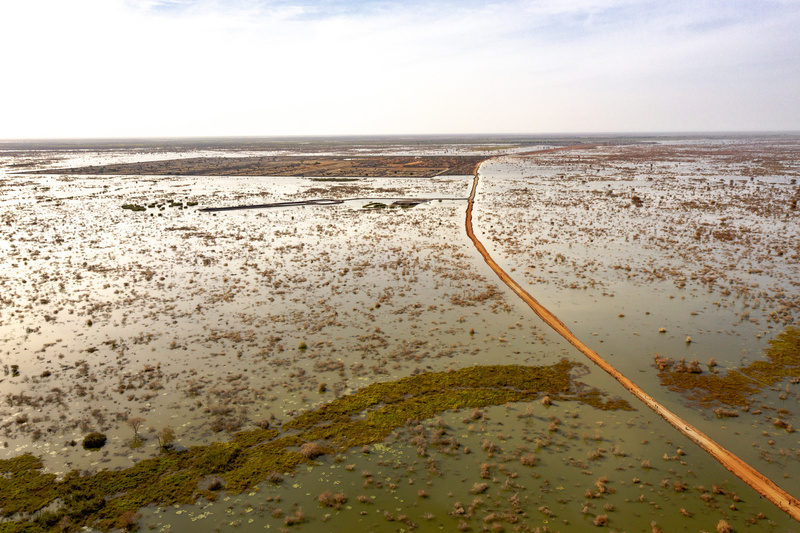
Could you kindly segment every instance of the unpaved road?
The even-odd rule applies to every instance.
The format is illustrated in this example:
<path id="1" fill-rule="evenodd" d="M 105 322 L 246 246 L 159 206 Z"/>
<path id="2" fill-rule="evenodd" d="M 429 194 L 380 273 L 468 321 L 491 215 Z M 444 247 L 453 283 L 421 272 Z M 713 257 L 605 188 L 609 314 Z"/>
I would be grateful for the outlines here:
<path id="1" fill-rule="evenodd" d="M 741 459 L 721 446 L 709 437 L 668 410 L 583 343 L 552 313 L 544 307 L 503 270 L 491 257 L 473 231 L 472 222 L 472 210 L 479 179 L 477 167 L 466 211 L 466 232 L 487 264 L 510 289 L 516 294 L 547 324 L 596 364 L 613 377 L 635 396 L 669 423 L 707 452 L 725 467 L 793 518 L 800 521 L 800 502 Z M 569 146 L 555 150 L 569 149 Z"/>

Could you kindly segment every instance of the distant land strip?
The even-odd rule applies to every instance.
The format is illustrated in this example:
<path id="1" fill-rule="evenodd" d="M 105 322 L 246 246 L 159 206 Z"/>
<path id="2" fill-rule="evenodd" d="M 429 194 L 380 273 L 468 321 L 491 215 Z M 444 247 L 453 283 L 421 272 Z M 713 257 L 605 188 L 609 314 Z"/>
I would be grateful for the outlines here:
<path id="1" fill-rule="evenodd" d="M 247 176 L 328 177 L 430 177 L 445 175 L 473 175 L 481 162 L 487 160 L 487 156 L 453 156 L 265 156 L 243 157 L 205 157 L 124 163 L 71 168 L 63 168 L 24 172 L 28 174 L 114 175 Z"/>

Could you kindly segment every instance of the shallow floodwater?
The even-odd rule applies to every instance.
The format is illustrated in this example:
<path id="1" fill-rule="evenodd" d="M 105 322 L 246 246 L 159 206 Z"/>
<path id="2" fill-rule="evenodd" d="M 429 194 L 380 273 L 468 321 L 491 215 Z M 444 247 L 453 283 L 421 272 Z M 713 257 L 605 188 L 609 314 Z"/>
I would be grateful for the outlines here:
<path id="1" fill-rule="evenodd" d="M 125 467 L 158 454 L 154 430 L 168 425 L 176 431 L 178 448 L 227 440 L 231 433 L 267 419 L 274 426 L 312 408 L 373 383 L 421 373 L 488 364 L 547 365 L 564 357 L 588 364 L 495 278 L 464 234 L 464 214 L 472 176 L 323 182 L 309 178 L 132 176 L 98 177 L 10 174 L 21 164 L 64 166 L 153 159 L 162 154 L 121 152 L 9 154 L 2 172 L 0 348 L 3 458 L 27 452 L 42 456 L 48 472 Z M 776 412 L 793 424 L 800 389 L 787 381 L 764 389 L 751 412 L 724 419 L 661 385 L 653 356 L 717 361 L 720 372 L 761 359 L 768 340 L 795 321 L 798 305 L 797 217 L 786 208 L 798 192 L 800 144 L 719 139 L 496 158 L 482 165 L 473 218 L 474 229 L 494 258 L 581 339 L 664 405 L 704 431 L 794 495 L 800 495 L 798 437 L 772 425 Z M 217 501 L 171 509 L 143 509 L 140 524 L 160 530 L 295 529 L 342 531 L 356 525 L 370 531 L 517 529 L 579 532 L 607 521 L 610 530 L 644 531 L 655 521 L 664 531 L 712 531 L 723 518 L 737 530 L 790 531 L 796 524 L 635 400 L 607 375 L 589 365 L 576 379 L 631 402 L 636 411 L 601 411 L 573 402 L 518 404 L 451 413 L 404 428 L 381 445 L 323 458 L 276 483 L 264 482 L 248 494 L 221 494 Z M 405 209 L 364 210 L 365 202 L 203 214 L 200 208 L 308 198 L 454 198 Z M 109 444 L 97 453 L 73 444 L 95 429 L 109 434 Z M 143 446 L 131 448 L 130 417 L 145 417 Z M 317 497 L 326 491 L 345 494 L 340 508 L 322 506 Z M 392 147 L 398 154 L 420 148 Z"/>

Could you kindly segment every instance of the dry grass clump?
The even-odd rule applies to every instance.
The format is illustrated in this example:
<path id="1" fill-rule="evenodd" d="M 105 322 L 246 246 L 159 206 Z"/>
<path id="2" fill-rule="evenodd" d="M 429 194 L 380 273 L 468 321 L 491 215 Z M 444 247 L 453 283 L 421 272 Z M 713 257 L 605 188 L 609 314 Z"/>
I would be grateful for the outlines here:
<path id="1" fill-rule="evenodd" d="M 342 492 L 338 493 L 333 493 L 330 491 L 325 491 L 317 497 L 319 504 L 324 507 L 332 507 L 338 510 L 346 503 L 348 499 L 346 495 Z"/>
<path id="2" fill-rule="evenodd" d="M 481 445 L 481 448 L 490 455 L 496 452 L 500 451 L 499 446 L 485 438 Z"/>
<path id="3" fill-rule="evenodd" d="M 224 488 L 224 482 L 221 477 L 216 476 L 212 476 L 208 481 L 207 486 L 207 490 L 212 491 L 216 491 L 220 490 Z"/>
<path id="4" fill-rule="evenodd" d="M 307 459 L 313 459 L 325 453 L 323 449 L 317 444 L 313 442 L 307 442 L 302 445 L 299 453 Z"/>
<path id="5" fill-rule="evenodd" d="M 667 357 L 662 357 L 657 352 L 654 356 L 654 361 L 657 368 L 661 371 L 663 371 L 671 368 L 674 362 L 673 360 Z"/>
<path id="6" fill-rule="evenodd" d="M 281 484 L 283 481 L 283 475 L 277 472 L 272 472 L 268 474 L 267 473 L 266 480 L 274 484 Z"/>
<path id="7" fill-rule="evenodd" d="M 470 493 L 475 495 L 484 493 L 488 490 L 489 486 L 487 483 L 475 483 L 470 490 Z"/>
<path id="8" fill-rule="evenodd" d="M 602 450 L 598 448 L 587 452 L 587 456 L 589 460 L 597 460 L 603 457 L 603 450 Z"/>
<path id="9" fill-rule="evenodd" d="M 717 533 L 733 533 L 733 528 L 726 520 L 722 519 L 717 523 L 716 528 Z"/>
<path id="10" fill-rule="evenodd" d="M 608 516 L 609 515 L 597 515 L 593 521 L 593 524 L 598 527 L 603 527 L 608 526 L 609 521 Z"/>
<path id="11" fill-rule="evenodd" d="M 298 509 L 293 515 L 289 515 L 284 518 L 285 525 L 289 526 L 296 525 L 304 523 L 306 519 L 305 515 L 301 509 Z"/>

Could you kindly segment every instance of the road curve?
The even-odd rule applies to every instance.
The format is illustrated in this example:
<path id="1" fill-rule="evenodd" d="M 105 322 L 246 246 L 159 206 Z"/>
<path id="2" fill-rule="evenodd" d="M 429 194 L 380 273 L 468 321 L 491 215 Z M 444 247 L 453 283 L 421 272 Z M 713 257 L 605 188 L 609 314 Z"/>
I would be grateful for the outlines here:
<path id="1" fill-rule="evenodd" d="M 556 316 L 544 307 L 503 270 L 491 257 L 483 245 L 473 232 L 472 221 L 472 210 L 479 179 L 478 172 L 480 164 L 476 169 L 466 211 L 466 233 L 488 265 L 509 288 L 516 294 L 546 323 L 592 361 L 609 374 L 646 405 L 679 431 L 707 452 L 722 465 L 796 520 L 800 522 L 800 502 L 744 461 L 664 407 L 578 339 Z M 569 149 L 569 146 L 555 150 Z M 587 148 L 584 146 L 577 146 L 574 148 Z"/>

